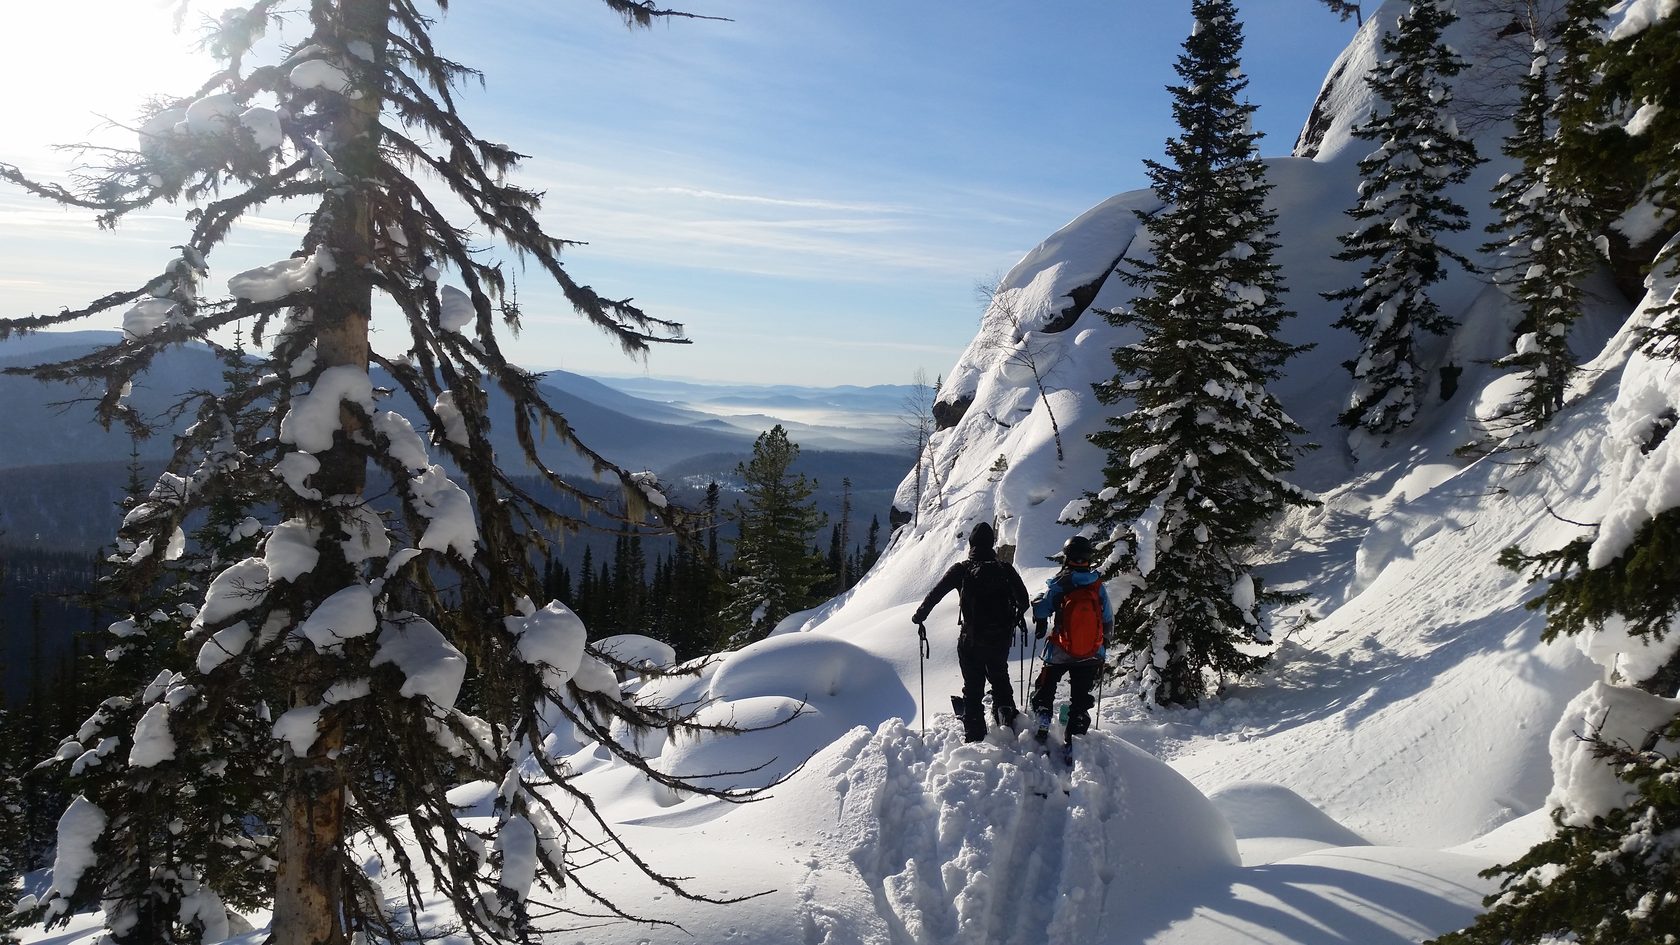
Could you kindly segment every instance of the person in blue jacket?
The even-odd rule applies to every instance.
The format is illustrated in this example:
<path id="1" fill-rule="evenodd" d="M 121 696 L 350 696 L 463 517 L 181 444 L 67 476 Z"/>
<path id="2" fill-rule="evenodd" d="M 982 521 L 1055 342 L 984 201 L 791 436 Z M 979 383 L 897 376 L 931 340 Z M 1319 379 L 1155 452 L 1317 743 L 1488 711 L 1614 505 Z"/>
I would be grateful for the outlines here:
<path id="1" fill-rule="evenodd" d="M 1047 738 L 1056 690 L 1063 675 L 1070 677 L 1071 703 L 1065 734 L 1068 738 L 1088 732 L 1091 720 L 1090 712 L 1094 704 L 1093 690 L 1106 661 L 1106 645 L 1113 633 L 1113 609 L 1100 574 L 1093 566 L 1094 546 L 1087 537 L 1076 535 L 1065 542 L 1061 556 L 1064 567 L 1048 581 L 1047 589 L 1033 603 L 1036 636 L 1041 639 L 1047 635 L 1049 618 L 1055 616 L 1057 627 L 1049 635 L 1042 668 L 1034 684 L 1030 701 L 1038 725 L 1036 736 L 1040 742 Z"/>

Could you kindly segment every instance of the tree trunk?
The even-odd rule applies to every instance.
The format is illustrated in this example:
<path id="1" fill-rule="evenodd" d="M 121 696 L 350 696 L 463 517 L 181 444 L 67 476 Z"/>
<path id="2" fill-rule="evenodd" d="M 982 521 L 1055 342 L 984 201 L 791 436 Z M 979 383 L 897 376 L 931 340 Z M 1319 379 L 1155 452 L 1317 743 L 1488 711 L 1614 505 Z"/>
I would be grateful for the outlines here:
<path id="1" fill-rule="evenodd" d="M 302 758 L 287 752 L 278 836 L 278 859 L 272 941 L 278 945 L 347 945 L 351 933 L 345 920 L 353 911 L 345 901 L 346 788 L 340 755 L 346 744 L 344 719 L 330 709 L 323 714 L 319 735 Z M 338 97 L 326 148 L 348 184 L 323 199 L 316 224 L 322 243 L 335 258 L 336 270 L 320 277 L 313 314 L 318 369 L 347 366 L 368 370 L 372 285 L 364 265 L 374 252 L 371 191 L 377 187 L 380 107 L 376 66 L 360 64 L 375 81 L 358 76 L 351 87 L 361 94 Z M 359 40 L 374 48 L 376 62 L 383 62 L 390 0 L 316 0 L 310 15 L 318 40 L 331 37 L 329 48 L 346 48 Z M 340 429 L 311 482 L 325 496 L 361 497 L 366 483 L 366 454 L 352 439 L 362 426 L 359 416 L 341 405 Z M 345 559 L 334 521 L 323 522 L 319 564 L 305 579 L 300 600 L 312 606 L 361 579 L 360 572 Z M 334 681 L 336 661 L 311 652 L 303 656 L 292 695 L 292 707 L 318 705 L 324 689 Z"/>
<path id="2" fill-rule="evenodd" d="M 343 775 L 329 753 L 343 745 L 343 727 L 339 725 L 320 735 L 308 757 L 288 759 L 281 816 L 272 941 L 278 945 L 345 945 L 349 940 L 341 919 L 344 890 L 343 865 L 339 857 L 345 822 Z"/>

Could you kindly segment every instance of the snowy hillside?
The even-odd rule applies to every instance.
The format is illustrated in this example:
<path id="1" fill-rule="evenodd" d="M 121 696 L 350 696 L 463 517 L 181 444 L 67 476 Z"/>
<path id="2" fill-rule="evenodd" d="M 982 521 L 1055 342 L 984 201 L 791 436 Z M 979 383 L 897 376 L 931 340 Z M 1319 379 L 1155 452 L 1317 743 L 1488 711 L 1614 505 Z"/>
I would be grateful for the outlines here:
<path id="1" fill-rule="evenodd" d="M 703 718 L 776 728 L 730 739 L 641 743 L 665 772 L 752 771 L 719 779 L 740 786 L 779 783 L 765 800 L 741 806 L 673 794 L 641 777 L 598 746 L 555 739 L 577 779 L 643 856 L 711 897 L 761 896 L 721 907 L 681 901 L 614 859 L 585 871 L 588 883 L 662 926 L 611 923 L 549 938 L 560 943 L 755 945 L 1006 943 L 1211 945 L 1415 942 L 1468 924 L 1491 886 L 1478 871 L 1515 857 L 1547 832 L 1555 746 L 1567 743 L 1584 710 L 1570 703 L 1602 680 L 1605 670 L 1572 642 L 1543 645 L 1526 580 L 1494 563 L 1503 547 L 1558 548 L 1615 507 L 1626 397 L 1672 397 L 1632 350 L 1630 304 L 1604 275 L 1570 343 L 1589 362 L 1569 402 L 1533 453 L 1468 454 L 1505 390 L 1489 363 L 1509 346 L 1516 314 L 1499 289 L 1457 272 L 1434 295 L 1459 327 L 1421 352 L 1433 375 L 1425 414 L 1388 444 L 1354 459 L 1334 419 L 1344 405 L 1355 338 L 1330 327 L 1340 310 L 1319 294 L 1345 287 L 1358 273 L 1334 258 L 1363 147 L 1348 131 L 1370 109 L 1359 78 L 1375 59 L 1375 38 L 1406 5 L 1390 0 L 1373 12 L 1334 71 L 1308 156 L 1270 160 L 1291 343 L 1310 345 L 1273 389 L 1314 444 L 1292 477 L 1323 503 L 1279 522 L 1266 579 L 1307 599 L 1273 616 L 1277 654 L 1264 676 L 1231 684 L 1196 710 L 1162 710 L 1110 691 L 1071 771 L 1005 731 L 965 746 L 947 697 L 958 690 L 956 602 L 947 599 L 927 621 L 933 656 L 923 665 L 910 615 L 979 521 L 993 522 L 1031 589 L 1041 588 L 1070 529 L 1057 523 L 1066 506 L 1099 485 L 1103 455 L 1085 439 L 1105 422 L 1090 385 L 1111 375 L 1110 349 L 1127 338 L 1100 315 L 1131 301 L 1113 266 L 1148 252 L 1135 214 L 1156 209 L 1150 193 L 1121 194 L 1088 211 L 1033 249 L 1002 281 L 988 318 L 1016 320 L 1042 354 L 1047 397 L 985 330 L 945 377 L 929 472 L 907 476 L 896 505 L 909 518 L 875 568 L 848 595 L 785 621 L 769 639 L 711 661 L 694 680 L 650 684 L 641 694 L 671 702 L 706 701 Z M 1456 247 L 1475 258 L 1492 183 L 1510 167 L 1498 150 L 1502 125 L 1476 132 L 1486 163 L 1458 193 L 1474 219 Z M 1478 0 L 1464 0 L 1454 43 L 1472 49 Z M 1497 89 L 1503 76 L 1479 65 L 1460 80 Z M 83 942 L 86 923 L 25 942 Z M 458 790 L 461 804 L 488 804 L 492 785 Z M 1659 279 L 1641 312 L 1676 289 Z M 1440 367 L 1457 368 L 1456 389 L 1442 390 Z M 1015 654 L 1015 673 L 1029 672 L 1032 649 Z M 1058 462 L 1051 415 L 1066 453 Z"/>

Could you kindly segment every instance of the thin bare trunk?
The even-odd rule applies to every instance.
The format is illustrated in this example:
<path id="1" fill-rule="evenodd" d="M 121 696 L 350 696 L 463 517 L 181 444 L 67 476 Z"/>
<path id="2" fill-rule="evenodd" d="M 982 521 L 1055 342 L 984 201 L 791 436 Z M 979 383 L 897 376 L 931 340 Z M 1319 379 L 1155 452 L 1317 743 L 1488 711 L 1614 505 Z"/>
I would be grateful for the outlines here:
<path id="1" fill-rule="evenodd" d="M 1044 406 L 1052 427 L 1058 464 L 1065 459 L 1061 433 L 1051 405 L 1048 399 L 1048 395 L 1036 359 L 1029 362 L 1041 400 Z"/>
<path id="2" fill-rule="evenodd" d="M 272 940 L 280 945 L 347 945 L 351 931 L 344 926 L 346 886 L 342 853 L 345 844 L 346 788 L 340 755 L 346 741 L 344 720 L 330 710 L 323 714 L 320 733 L 305 756 L 288 755 L 284 776 Z M 322 275 L 313 319 L 319 368 L 350 366 L 367 371 L 372 290 L 365 263 L 373 254 L 372 210 L 367 193 L 377 175 L 381 100 L 370 83 L 359 83 L 360 97 L 340 96 L 327 150 L 350 184 L 326 197 L 316 223 L 323 243 L 337 261 L 335 271 Z M 383 54 L 390 0 L 317 0 L 311 15 L 318 36 L 334 36 L 340 49 L 361 41 Z M 366 483 L 366 455 L 354 441 L 363 424 L 355 411 L 341 404 L 340 429 L 330 450 L 317 456 L 322 465 L 311 481 L 324 496 L 359 501 Z M 344 557 L 331 507 L 324 513 L 319 565 L 306 579 L 302 600 L 314 604 L 360 580 L 360 574 Z M 317 705 L 333 674 L 320 655 L 301 657 L 322 665 L 306 666 L 292 694 L 293 707 Z"/>

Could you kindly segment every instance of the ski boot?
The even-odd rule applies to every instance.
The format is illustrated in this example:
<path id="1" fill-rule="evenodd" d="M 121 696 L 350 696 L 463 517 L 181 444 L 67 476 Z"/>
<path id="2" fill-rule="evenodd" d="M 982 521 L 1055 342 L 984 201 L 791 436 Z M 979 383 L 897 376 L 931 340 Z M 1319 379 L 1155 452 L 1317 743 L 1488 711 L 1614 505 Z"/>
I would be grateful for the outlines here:
<path id="1" fill-rule="evenodd" d="M 1037 725 L 1034 737 L 1036 741 L 1042 744 L 1047 741 L 1051 722 L 1051 712 L 1047 709 L 1037 709 L 1036 714 L 1036 721 Z"/>

